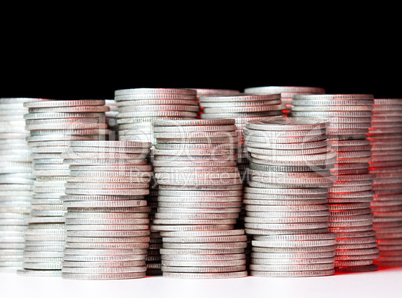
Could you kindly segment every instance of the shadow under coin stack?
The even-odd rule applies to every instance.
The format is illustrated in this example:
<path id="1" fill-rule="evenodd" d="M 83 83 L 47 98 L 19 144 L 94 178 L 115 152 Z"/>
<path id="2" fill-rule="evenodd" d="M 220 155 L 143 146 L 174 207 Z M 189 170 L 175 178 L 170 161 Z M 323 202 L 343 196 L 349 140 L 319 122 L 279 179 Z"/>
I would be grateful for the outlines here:
<path id="1" fill-rule="evenodd" d="M 0 213 L 0 271 L 16 272 L 17 270 L 22 268 L 24 241 L 24 231 L 27 226 L 25 221 L 29 215 L 34 179 L 31 157 L 31 152 L 26 140 L 29 133 L 25 128 L 25 121 L 23 117 L 29 110 L 22 105 L 26 102 L 37 101 L 41 99 L 29 98 L 1 98 L 0 101 Z"/>
<path id="2" fill-rule="evenodd" d="M 32 151 L 33 167 L 36 179 L 34 183 L 34 192 L 31 202 L 30 216 L 27 220 L 28 227 L 25 233 L 25 241 L 23 270 L 18 270 L 19 274 L 34 276 L 60 276 L 65 234 L 64 218 L 65 210 L 59 196 L 64 195 L 64 185 L 69 174 L 68 165 L 64 165 L 62 155 L 67 149 L 69 140 L 80 140 L 103 139 L 107 138 L 109 131 L 105 122 L 105 111 L 109 110 L 104 100 L 73 100 L 69 101 L 49 100 L 48 101 L 30 102 L 24 104 L 29 108 L 29 113 L 25 115 L 26 123 L 26 128 L 30 131 L 30 135 L 27 139 Z"/>
<path id="3" fill-rule="evenodd" d="M 292 115 L 296 117 L 316 117 L 326 119 L 330 122 L 327 132 L 332 148 L 336 151 L 337 159 L 334 169 L 331 170 L 336 179 L 329 191 L 328 200 L 331 212 L 330 223 L 330 230 L 337 234 L 336 258 L 335 264 L 337 272 L 360 272 L 377 270 L 377 266 L 372 263 L 379 255 L 373 227 L 373 216 L 370 207 L 374 194 L 372 185 L 374 177 L 368 170 L 371 156 L 370 144 L 366 137 L 370 126 L 374 99 L 372 94 L 324 94 L 322 95 L 297 95 L 293 97 L 292 106 Z"/>
<path id="4" fill-rule="evenodd" d="M 117 119 L 119 134 L 119 140 L 128 141 L 141 141 L 150 142 L 155 146 L 155 140 L 153 130 L 153 122 L 157 119 L 197 119 L 199 108 L 195 90 L 186 89 L 154 88 L 136 88 L 132 89 L 123 89 L 115 91 L 115 99 L 118 112 Z M 151 237 L 148 260 L 148 264 L 149 268 L 148 275 L 160 275 L 160 257 L 159 250 L 162 244 L 162 240 L 158 232 L 152 232 Z M 158 186 L 155 180 L 151 178 L 150 185 L 150 194 L 147 196 L 148 204 L 151 208 L 150 218 L 152 223 L 157 207 Z M 151 152 L 149 159 L 152 164 L 153 161 L 153 153 Z"/>
<path id="5" fill-rule="evenodd" d="M 294 95 L 311 94 L 324 94 L 326 89 L 315 87 L 291 86 L 266 86 L 264 87 L 255 87 L 247 88 L 243 91 L 246 93 L 255 94 L 281 94 L 281 99 L 282 103 L 285 107 L 282 114 L 288 115 L 291 109 L 292 98 Z"/>
<path id="6" fill-rule="evenodd" d="M 156 142 L 154 166 L 155 177 L 159 185 L 158 208 L 151 229 L 161 232 L 163 242 L 162 257 L 162 271 L 164 276 L 179 278 L 218 278 L 241 277 L 247 276 L 245 253 L 247 242 L 243 230 L 234 230 L 234 226 L 239 215 L 242 198 L 242 184 L 236 162 L 237 157 L 235 149 L 238 142 L 234 120 L 158 120 L 154 122 Z"/>
<path id="7" fill-rule="evenodd" d="M 114 141 L 72 141 L 68 151 L 63 154 L 64 164 L 69 165 L 71 172 L 66 184 L 66 195 L 61 197 L 64 206 L 67 210 L 66 216 L 66 238 L 62 268 L 62 277 L 69 279 L 93 279 L 98 280 L 129 279 L 145 277 L 147 268 L 146 263 L 147 251 L 149 244 L 149 209 L 145 197 L 149 192 L 149 179 L 151 175 L 151 168 L 146 159 L 150 151 L 150 143 Z"/>
<path id="8" fill-rule="evenodd" d="M 373 189 L 375 193 L 374 199 L 371 203 L 371 207 L 374 217 L 374 224 L 380 256 L 375 262 L 379 266 L 383 267 L 402 266 L 402 116 L 402 99 L 374 99 L 374 105 L 372 121 L 372 125 L 369 131 L 368 137 L 370 141 L 372 152 L 372 158 L 370 164 L 370 173 L 375 174 Z"/>
<path id="9" fill-rule="evenodd" d="M 330 214 L 327 202 L 328 189 L 333 184 L 330 169 L 336 161 L 335 155 L 328 143 L 326 133 L 326 123 L 315 120 L 279 117 L 274 120 L 253 120 L 248 123 L 244 132 L 245 136 L 245 145 L 251 156 L 248 185 L 245 189 L 244 202 L 246 207 L 245 228 L 247 234 L 253 236 L 250 270 L 252 276 L 279 277 L 295 277 L 324 276 L 334 274 L 334 270 L 336 235 L 329 232 L 329 218 Z"/>

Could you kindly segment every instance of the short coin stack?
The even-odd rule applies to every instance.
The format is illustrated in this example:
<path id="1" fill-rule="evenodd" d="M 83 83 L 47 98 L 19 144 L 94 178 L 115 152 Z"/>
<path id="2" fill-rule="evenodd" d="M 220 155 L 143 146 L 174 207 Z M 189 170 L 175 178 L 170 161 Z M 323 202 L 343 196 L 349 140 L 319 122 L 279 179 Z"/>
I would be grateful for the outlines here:
<path id="1" fill-rule="evenodd" d="M 236 163 L 237 158 L 235 149 L 238 142 L 234 120 L 155 120 L 155 135 L 156 139 L 154 167 L 155 176 L 159 185 L 158 208 L 151 229 L 163 233 L 163 249 L 173 249 L 177 258 L 176 262 L 168 255 L 165 260 L 165 255 L 173 252 L 162 252 L 162 269 L 164 276 L 190 278 L 214 278 L 237 277 L 248 275 L 245 269 L 245 258 L 244 249 L 247 243 L 243 230 L 233 232 L 236 221 L 239 215 L 242 198 L 242 184 Z M 241 261 L 225 262 L 232 257 L 236 258 L 241 257 Z M 183 238 L 196 238 L 182 242 Z M 235 253 L 243 256 L 226 256 Z M 228 236 L 219 240 L 219 236 Z M 231 235 L 242 236 L 232 238 Z"/>
<path id="2" fill-rule="evenodd" d="M 143 141 L 155 143 L 153 132 L 153 121 L 157 119 L 186 119 L 197 118 L 199 107 L 195 90 L 185 89 L 144 88 L 136 88 L 132 89 L 123 89 L 115 91 L 115 99 L 118 112 L 117 116 L 119 127 L 119 140 L 134 141 Z"/>
<path id="3" fill-rule="evenodd" d="M 221 96 L 236 95 L 240 93 L 241 92 L 237 90 L 227 89 L 213 89 L 195 88 L 191 88 L 191 89 L 196 91 L 197 93 L 197 99 L 199 103 L 199 98 L 205 96 Z M 202 109 L 204 108 L 200 107 L 199 115 L 203 113 Z"/>
<path id="4" fill-rule="evenodd" d="M 315 87 L 293 86 L 265 86 L 263 87 L 251 87 L 244 90 L 245 93 L 256 94 L 281 94 L 281 101 L 285 108 L 283 111 L 284 114 L 289 114 L 291 107 L 292 102 L 292 98 L 294 95 L 309 94 L 324 94 L 326 89 Z"/>
<path id="5" fill-rule="evenodd" d="M 375 174 L 373 189 L 375 196 L 371 206 L 374 217 L 374 229 L 376 234 L 380 255 L 379 259 L 375 260 L 376 264 L 383 267 L 398 266 L 402 265 L 402 116 L 402 99 L 375 99 L 372 120 L 372 125 L 369 131 L 368 137 L 370 141 L 372 152 L 372 158 L 370 164 L 370 173 Z"/>
<path id="6" fill-rule="evenodd" d="M 373 95 L 367 94 L 324 94 L 322 95 L 297 95 L 293 97 L 292 106 L 292 116 L 299 117 L 316 117 L 326 119 L 330 122 L 327 132 L 332 147 L 336 152 L 337 161 L 332 171 L 336 178 L 334 184 L 329 190 L 328 200 L 331 212 L 330 223 L 330 230 L 338 234 L 335 265 L 338 272 L 346 272 L 372 271 L 377 269 L 373 262 L 378 256 L 378 249 L 376 245 L 373 228 L 373 216 L 369 207 L 374 195 L 372 191 L 373 175 L 368 172 L 369 162 L 371 157 L 370 142 L 365 139 L 371 125 Z"/>
<path id="7" fill-rule="evenodd" d="M 0 101 L 0 207 L 0 271 L 15 271 L 22 268 L 24 241 L 24 231 L 27 226 L 25 220 L 29 215 L 34 179 L 31 157 L 31 152 L 25 138 L 30 134 L 25 128 L 25 121 L 23 116 L 29 110 L 22 105 L 26 102 L 37 101 L 41 99 L 29 98 L 1 98 Z"/>
<path id="8" fill-rule="evenodd" d="M 64 206 L 67 210 L 66 217 L 66 238 L 62 268 L 62 277 L 70 279 L 128 279 L 146 277 L 146 260 L 149 243 L 149 208 L 144 198 L 149 192 L 149 180 L 152 174 L 151 166 L 147 164 L 146 158 L 150 151 L 151 144 L 147 143 L 116 141 L 72 141 L 68 151 L 63 154 L 65 164 L 69 165 L 71 172 L 66 184 L 66 195 L 61 197 Z"/>
<path id="9" fill-rule="evenodd" d="M 308 119 L 285 118 L 281 116 L 270 120 L 252 120 L 246 125 L 245 134 L 245 145 L 251 156 L 248 185 L 245 189 L 244 200 L 246 211 L 245 223 L 246 233 L 253 236 L 250 271 L 253 276 L 293 277 L 333 275 L 334 271 L 336 234 L 329 233 L 329 218 L 330 214 L 327 202 L 328 189 L 332 186 L 332 179 L 330 169 L 336 161 L 335 155 L 328 143 L 326 133 L 326 122 Z"/>
<path id="10" fill-rule="evenodd" d="M 104 100 L 70 100 L 66 101 L 49 100 L 47 101 L 29 102 L 24 104 L 30 111 L 25 115 L 26 123 L 26 128 L 30 131 L 30 135 L 27 139 L 32 151 L 33 167 L 36 180 L 34 184 L 34 193 L 31 203 L 30 217 L 28 219 L 28 228 L 25 233 L 25 242 L 23 270 L 18 271 L 19 274 L 35 276 L 60 276 L 64 244 L 64 219 L 65 210 L 59 196 L 64 195 L 64 184 L 69 174 L 68 165 L 64 165 L 62 155 L 68 147 L 68 140 L 80 140 L 105 139 L 109 134 L 105 120 L 105 111 L 109 110 Z"/>

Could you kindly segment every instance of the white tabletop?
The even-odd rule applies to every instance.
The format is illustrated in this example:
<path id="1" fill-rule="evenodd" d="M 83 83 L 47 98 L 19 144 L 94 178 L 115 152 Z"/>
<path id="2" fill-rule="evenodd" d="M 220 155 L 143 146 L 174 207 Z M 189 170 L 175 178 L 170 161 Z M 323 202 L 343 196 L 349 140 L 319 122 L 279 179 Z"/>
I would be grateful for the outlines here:
<path id="1" fill-rule="evenodd" d="M 133 280 L 107 281 L 85 281 L 67 280 L 60 278 L 44 278 L 20 276 L 12 273 L 0 273 L 0 298 L 48 298 L 78 298 L 82 297 L 111 298 L 123 298 L 127 297 L 134 298 L 184 297 L 188 298 L 203 297 L 209 298 L 218 297 L 222 298 L 231 297 L 251 298 L 258 297 L 271 298 L 288 297 L 297 298 L 308 297 L 329 298 L 333 297 L 342 298 L 350 297 L 357 298 L 361 297 L 368 298 L 372 297 L 381 298 L 402 297 L 402 268 L 382 269 L 376 272 L 364 273 L 342 274 L 328 277 L 312 278 L 264 278 L 250 277 L 234 279 L 208 280 L 188 280 L 164 278 L 159 276 Z"/>

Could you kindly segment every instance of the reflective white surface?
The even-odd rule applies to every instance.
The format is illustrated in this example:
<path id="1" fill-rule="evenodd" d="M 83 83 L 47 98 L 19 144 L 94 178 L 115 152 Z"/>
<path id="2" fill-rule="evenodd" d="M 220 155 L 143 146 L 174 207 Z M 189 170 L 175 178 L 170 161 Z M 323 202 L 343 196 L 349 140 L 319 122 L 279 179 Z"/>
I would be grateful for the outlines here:
<path id="1" fill-rule="evenodd" d="M 184 297 L 188 298 L 201 297 L 211 298 L 216 297 L 224 298 L 228 297 L 255 298 L 253 297 L 275 298 L 289 297 L 296 298 L 302 297 L 315 298 L 328 298 L 332 297 L 343 298 L 349 297 L 360 298 L 378 297 L 379 298 L 402 297 L 402 267 L 390 269 L 382 269 L 376 272 L 364 273 L 342 274 L 328 277 L 312 278 L 264 278 L 250 277 L 235 279 L 207 280 L 188 280 L 172 279 L 160 277 L 151 277 L 135 280 L 107 281 L 85 281 L 67 280 L 60 278 L 38 278 L 21 276 L 11 273 L 0 273 L 0 298 L 31 298 L 42 297 L 62 298 L 66 297 L 73 298 L 87 297 L 106 298 L 137 298 Z"/>

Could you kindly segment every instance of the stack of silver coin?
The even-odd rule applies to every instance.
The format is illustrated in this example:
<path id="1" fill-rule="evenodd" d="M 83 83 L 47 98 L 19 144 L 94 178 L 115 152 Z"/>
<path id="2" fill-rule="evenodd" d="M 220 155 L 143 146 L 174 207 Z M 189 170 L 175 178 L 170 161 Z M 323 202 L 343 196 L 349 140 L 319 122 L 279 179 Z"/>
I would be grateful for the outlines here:
<path id="1" fill-rule="evenodd" d="M 19 274 L 34 276 L 60 276 L 64 244 L 64 234 L 65 210 L 59 196 L 64 195 L 64 185 L 69 174 L 68 165 L 64 165 L 62 155 L 68 147 L 68 140 L 81 140 L 106 139 L 110 131 L 105 122 L 105 111 L 109 110 L 104 100 L 71 100 L 67 101 L 55 100 L 29 102 L 24 105 L 29 108 L 28 112 L 25 116 L 26 128 L 30 131 L 30 135 L 27 139 L 32 151 L 33 167 L 36 179 L 34 185 L 30 216 L 27 220 L 28 228 L 25 233 L 25 242 L 23 270 L 18 270 Z"/>
<path id="2" fill-rule="evenodd" d="M 116 102 L 114 99 L 106 99 L 105 101 L 105 105 L 109 107 L 110 110 L 106 112 L 105 113 L 106 118 L 106 122 L 113 133 L 114 134 L 109 136 L 109 140 L 118 140 L 118 128 L 117 119 L 116 117 L 118 113 Z"/>
<path id="3" fill-rule="evenodd" d="M 189 88 L 196 91 L 197 93 L 197 99 L 199 104 L 199 98 L 203 96 L 224 96 L 235 95 L 240 94 L 240 91 L 236 90 L 228 89 L 213 89 L 195 88 Z M 201 106 L 200 109 L 198 119 L 203 112 L 203 108 Z"/>
<path id="4" fill-rule="evenodd" d="M 374 262 L 381 267 L 402 266 L 402 155 L 402 99 L 375 99 L 372 120 L 372 125 L 369 131 L 368 137 L 370 141 L 372 152 L 372 158 L 370 164 L 370 173 L 375 174 L 373 189 L 375 193 L 374 199 L 371 203 L 371 207 L 374 217 L 374 227 L 380 252 L 380 257 Z"/>
<path id="5" fill-rule="evenodd" d="M 26 140 L 29 133 L 25 128 L 25 121 L 23 117 L 29 110 L 22 105 L 26 102 L 37 101 L 41 99 L 29 98 L 0 98 L 0 192 L 0 271 L 15 271 L 22 268 L 24 241 L 24 231 L 27 226 L 25 220 L 29 215 L 34 179 L 31 157 L 31 152 Z"/>
<path id="6" fill-rule="evenodd" d="M 244 141 L 243 136 L 243 130 L 248 120 L 259 119 L 266 119 L 273 116 L 281 115 L 283 107 L 281 105 L 280 94 L 262 95 L 238 94 L 239 95 L 213 96 L 200 96 L 200 105 L 203 110 L 202 119 L 235 119 L 236 126 L 239 140 L 238 149 L 238 159 L 237 161 L 242 180 L 245 181 L 246 172 L 249 162 L 249 157 L 243 145 Z M 244 228 L 244 223 L 243 221 L 245 213 L 243 208 L 238 224 L 238 228 Z"/>
<path id="7" fill-rule="evenodd" d="M 246 208 L 245 228 L 247 234 L 253 235 L 250 271 L 253 276 L 281 276 L 286 277 L 331 275 L 335 272 L 334 268 L 336 235 L 329 233 L 329 218 L 330 214 L 327 202 L 328 189 L 332 186 L 333 181 L 330 169 L 336 161 L 336 157 L 327 140 L 326 129 L 326 123 L 319 120 L 288 118 L 282 116 L 269 120 L 255 120 L 249 121 L 244 131 L 246 148 L 251 155 L 248 186 L 245 188 L 244 201 Z"/>
<path id="8" fill-rule="evenodd" d="M 377 270 L 377 266 L 373 265 L 373 260 L 378 257 L 378 250 L 373 229 L 373 216 L 369 207 L 374 195 L 372 188 L 374 175 L 369 173 L 369 163 L 371 156 L 370 144 L 366 137 L 370 126 L 374 99 L 372 94 L 325 94 L 321 95 L 297 95 L 293 97 L 292 117 L 316 117 L 326 119 L 330 122 L 327 132 L 332 148 L 336 151 L 337 161 L 332 172 L 336 177 L 334 184 L 330 189 L 328 199 L 331 211 L 330 224 L 331 231 L 337 233 L 336 268 L 338 272 L 349 272 L 372 271 Z"/>
<path id="9" fill-rule="evenodd" d="M 133 89 L 123 89 L 115 91 L 115 98 L 118 112 L 117 117 L 119 140 L 150 142 L 154 145 L 155 141 L 153 129 L 153 122 L 158 119 L 194 119 L 198 116 L 199 108 L 196 91 L 189 89 L 151 88 L 135 88 Z M 156 275 L 161 273 L 160 268 L 161 267 L 159 250 L 162 244 L 160 236 L 158 232 L 152 232 L 148 257 L 149 275 Z M 153 178 L 150 182 L 150 194 L 147 196 L 148 204 L 151 208 L 150 217 L 152 223 L 157 207 L 158 185 Z M 151 152 L 149 159 L 152 164 L 153 161 L 153 153 Z"/>
<path id="10" fill-rule="evenodd" d="M 147 251 L 149 244 L 149 208 L 144 197 L 149 193 L 149 181 L 152 174 L 152 169 L 146 159 L 150 151 L 151 144 L 147 143 L 116 141 L 71 141 L 69 148 L 63 155 L 64 163 L 70 167 L 70 175 L 67 179 L 65 195 L 60 197 L 66 210 L 66 238 L 62 268 L 62 277 L 69 279 L 128 279 L 145 277 L 147 268 L 146 263 Z"/>
<path id="11" fill-rule="evenodd" d="M 155 177 L 159 185 L 158 208 L 151 229 L 155 231 L 164 232 L 199 231 L 233 230 L 239 214 L 242 200 L 242 184 L 236 163 L 236 149 L 238 141 L 236 130 L 235 121 L 231 119 L 221 120 L 156 120 L 154 126 L 156 141 L 154 167 Z M 204 278 L 213 277 L 244 276 L 245 260 L 239 261 L 242 267 L 230 268 L 223 268 L 231 265 L 218 262 L 212 266 L 221 268 L 205 268 L 206 264 L 202 256 L 198 259 L 194 256 L 195 263 L 205 263 L 198 265 L 186 264 L 185 260 L 179 261 L 176 265 L 169 262 L 164 264 L 164 256 L 162 253 L 162 269 L 164 276 Z M 187 255 L 186 249 L 193 245 L 211 249 L 215 245 L 225 245 L 220 243 L 208 243 L 212 241 L 202 237 L 201 233 L 198 245 L 187 242 L 172 244 L 163 236 L 163 248 L 173 247 Z M 240 243 L 234 244 L 238 248 L 242 247 L 243 253 L 247 243 L 242 230 L 244 240 L 232 240 Z M 214 253 L 202 250 L 195 255 L 207 255 Z M 216 275 L 217 271 L 226 274 Z"/>
<path id="12" fill-rule="evenodd" d="M 116 102 L 118 111 L 117 118 L 117 122 L 119 126 L 119 140 L 128 141 L 145 141 L 155 144 L 155 140 L 153 134 L 153 121 L 157 119 L 186 119 L 197 118 L 199 107 L 195 90 L 185 89 L 142 88 L 135 88 L 133 89 L 126 89 L 116 90 L 114 98 Z"/>
<path id="13" fill-rule="evenodd" d="M 292 98 L 294 95 L 313 94 L 324 94 L 326 89 L 315 87 L 291 86 L 265 86 L 263 87 L 251 87 L 244 90 L 245 93 L 256 94 L 276 94 L 281 93 L 281 99 L 282 103 L 285 107 L 283 112 L 286 116 L 290 112 L 292 103 Z"/>

